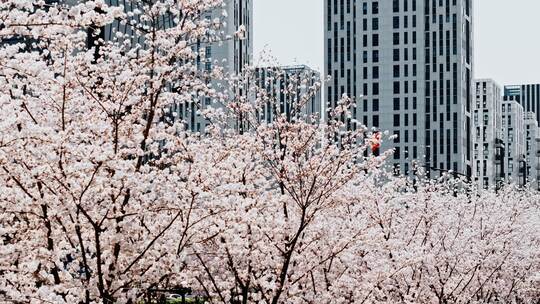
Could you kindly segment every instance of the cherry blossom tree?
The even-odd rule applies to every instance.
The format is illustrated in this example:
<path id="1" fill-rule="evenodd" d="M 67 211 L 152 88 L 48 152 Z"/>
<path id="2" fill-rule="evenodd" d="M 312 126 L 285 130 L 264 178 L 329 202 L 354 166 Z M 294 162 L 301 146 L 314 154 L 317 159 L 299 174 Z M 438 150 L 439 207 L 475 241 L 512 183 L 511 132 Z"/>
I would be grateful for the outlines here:
<path id="1" fill-rule="evenodd" d="M 177 275 L 184 267 L 182 251 L 190 243 L 206 240 L 208 234 L 191 232 L 208 230 L 203 220 L 208 214 L 196 211 L 204 209 L 204 185 L 206 178 L 203 167 L 194 166 L 193 156 L 200 151 L 192 137 L 185 135 L 180 121 L 173 123 L 162 120 L 172 104 L 197 102 L 204 96 L 219 97 L 207 83 L 208 78 L 219 74 L 219 70 L 201 71 L 196 65 L 198 54 L 195 45 L 201 41 L 220 40 L 220 21 L 204 18 L 205 13 L 221 9 L 222 1 L 133 1 L 137 9 L 126 14 L 120 7 L 109 7 L 102 1 L 76 1 L 68 4 L 51 4 L 41 1 L 3 1 L 0 5 L 0 37 L 15 38 L 15 43 L 0 46 L 0 106 L 2 113 L 0 131 L 0 184 L 1 218 L 0 299 L 12 302 L 28 303 L 100 303 L 135 302 L 151 286 L 180 284 Z M 104 42 L 99 33 L 115 22 L 131 27 L 132 37 L 119 34 Z M 171 21 L 173 26 L 164 26 L 163 19 Z M 128 43 L 134 39 L 141 42 L 135 45 Z"/>
<path id="2" fill-rule="evenodd" d="M 331 263 L 357 241 L 361 231 L 353 217 L 348 216 L 349 203 L 342 199 L 341 193 L 345 186 L 379 164 L 383 158 L 364 159 L 363 155 L 366 148 L 364 130 L 344 132 L 342 123 L 321 125 L 311 124 L 303 121 L 291 122 L 283 115 L 270 124 L 263 124 L 252 134 L 245 135 L 240 143 L 235 139 L 228 156 L 234 159 L 221 177 L 223 186 L 216 188 L 215 206 L 229 212 L 231 218 L 213 218 L 222 232 L 219 237 L 193 246 L 193 254 L 196 258 L 191 284 L 204 290 L 208 297 L 220 303 L 228 303 L 231 298 L 241 303 L 259 302 L 263 303 L 304 302 L 312 303 L 322 300 L 318 294 L 331 300 L 333 294 L 326 291 L 330 286 L 329 278 L 336 275 Z M 322 140 L 332 133 L 340 138 L 339 142 Z M 344 100 L 343 107 L 336 109 L 336 116 L 347 109 L 348 103 Z"/>
<path id="3" fill-rule="evenodd" d="M 536 303 L 540 297 L 540 194 L 507 187 L 498 193 L 475 191 L 462 181 L 449 178 L 433 181 L 397 177 L 385 173 L 383 163 L 392 150 L 375 157 L 368 151 L 385 139 L 380 133 L 372 134 L 364 127 L 351 130 L 347 127 L 354 101 L 346 96 L 329 114 L 329 121 L 317 124 L 318 119 L 289 119 L 277 110 L 272 121 L 260 121 L 257 110 L 269 105 L 275 110 L 277 101 L 260 87 L 250 87 L 253 68 L 246 69 L 246 74 L 224 79 L 219 67 L 207 72 L 197 68 L 197 43 L 222 40 L 221 21 L 205 18 L 205 13 L 223 8 L 220 0 L 142 1 L 132 13 L 99 1 L 81 1 L 64 5 L 32 0 L 10 0 L 0 3 L 0 39 L 15 37 L 24 43 L 2 44 L 0 53 L 0 300 L 14 303 L 140 303 L 148 300 L 148 290 L 184 286 L 203 294 L 208 303 Z M 212 122 L 205 135 L 184 131 L 184 124 L 167 110 L 177 103 L 197 103 L 208 96 L 222 107 L 202 112 Z M 305 92 L 295 99 L 297 109 L 321 88 L 300 80 L 286 89 Z M 130 36 L 120 35 L 105 42 L 100 31 L 115 23 L 131 26 Z M 220 93 L 212 82 L 229 82 L 232 89 Z"/>
<path id="4" fill-rule="evenodd" d="M 502 193 L 483 192 L 477 195 L 475 189 L 468 189 L 453 181 L 419 183 L 415 190 L 410 188 L 410 182 L 400 180 L 395 183 L 387 183 L 382 187 L 374 187 L 356 200 L 363 208 L 364 220 L 372 224 L 366 234 L 369 238 L 360 248 L 365 257 L 356 270 L 358 275 L 352 275 L 348 284 L 365 287 L 355 290 L 358 298 L 377 303 L 534 303 L 539 293 L 537 274 L 539 269 L 538 249 L 539 244 L 538 193 L 518 192 L 512 188 L 505 189 Z"/>

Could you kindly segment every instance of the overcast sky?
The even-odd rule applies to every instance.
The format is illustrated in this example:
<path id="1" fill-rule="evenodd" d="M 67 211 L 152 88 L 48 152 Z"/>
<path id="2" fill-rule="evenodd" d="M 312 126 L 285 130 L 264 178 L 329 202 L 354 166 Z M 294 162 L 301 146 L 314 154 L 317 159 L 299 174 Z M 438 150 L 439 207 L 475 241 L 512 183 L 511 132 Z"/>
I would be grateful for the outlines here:
<path id="1" fill-rule="evenodd" d="M 492 78 L 500 84 L 540 83 L 540 0 L 475 0 L 475 78 Z M 297 64 L 305 64 L 320 70 L 323 65 L 323 0 L 254 0 L 254 50 L 256 59 L 263 50 L 268 50 L 282 65 Z"/>

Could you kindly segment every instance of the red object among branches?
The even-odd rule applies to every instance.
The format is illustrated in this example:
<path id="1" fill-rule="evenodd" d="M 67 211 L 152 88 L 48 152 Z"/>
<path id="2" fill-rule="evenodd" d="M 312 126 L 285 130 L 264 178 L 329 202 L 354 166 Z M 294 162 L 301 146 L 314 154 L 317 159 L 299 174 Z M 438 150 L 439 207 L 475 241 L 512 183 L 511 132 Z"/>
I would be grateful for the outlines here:
<path id="1" fill-rule="evenodd" d="M 381 144 L 381 133 L 379 132 L 377 132 L 373 134 L 371 140 L 371 149 L 373 153 L 379 151 Z"/>

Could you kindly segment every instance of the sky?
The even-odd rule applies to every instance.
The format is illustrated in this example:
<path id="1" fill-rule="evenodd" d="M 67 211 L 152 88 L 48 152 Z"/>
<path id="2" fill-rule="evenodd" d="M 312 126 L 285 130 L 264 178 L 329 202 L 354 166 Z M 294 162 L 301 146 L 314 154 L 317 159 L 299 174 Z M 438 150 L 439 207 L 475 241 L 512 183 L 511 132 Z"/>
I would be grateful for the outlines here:
<path id="1" fill-rule="evenodd" d="M 475 63 L 474 72 L 476 78 L 491 78 L 501 85 L 528 83 L 540 83 L 540 0 L 474 0 L 475 8 L 474 30 L 475 38 Z M 306 64 L 316 69 L 321 70 L 323 66 L 323 0 L 254 0 L 254 46 L 255 64 L 263 51 L 270 54 L 282 65 Z"/>

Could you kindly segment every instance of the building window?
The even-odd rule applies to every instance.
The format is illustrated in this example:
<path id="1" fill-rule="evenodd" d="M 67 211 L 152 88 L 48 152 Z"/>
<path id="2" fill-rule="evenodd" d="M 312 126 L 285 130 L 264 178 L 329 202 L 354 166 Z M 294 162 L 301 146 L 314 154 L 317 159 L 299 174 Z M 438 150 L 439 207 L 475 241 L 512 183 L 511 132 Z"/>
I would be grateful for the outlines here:
<path id="1" fill-rule="evenodd" d="M 394 81 L 393 84 L 393 93 L 395 94 L 399 94 L 400 92 L 400 82 L 398 81 Z"/>
<path id="2" fill-rule="evenodd" d="M 399 16 L 394 16 L 393 19 L 393 28 L 395 29 L 399 29 L 399 22 L 400 24 Z"/>
<path id="3" fill-rule="evenodd" d="M 399 1 L 401 0 L 393 0 L 393 12 L 395 13 L 399 12 Z"/>
<path id="4" fill-rule="evenodd" d="M 372 39 L 373 39 L 372 44 L 375 47 L 379 46 L 379 35 L 377 34 L 373 34 Z"/>
<path id="5" fill-rule="evenodd" d="M 372 57 L 373 57 L 372 59 L 373 63 L 378 63 L 379 61 L 379 51 L 377 50 L 373 50 Z"/>
<path id="6" fill-rule="evenodd" d="M 373 2 L 372 5 L 372 14 L 378 14 L 379 12 L 379 3 L 377 2 Z"/>
<path id="7" fill-rule="evenodd" d="M 400 147 L 395 147 L 394 155 L 394 159 L 400 159 Z"/>
<path id="8" fill-rule="evenodd" d="M 373 79 L 378 79 L 379 77 L 379 68 L 378 66 L 374 66 L 372 70 L 372 75 Z"/>
<path id="9" fill-rule="evenodd" d="M 394 45 L 398 45 L 399 43 L 399 33 L 393 33 L 393 43 Z"/>
<path id="10" fill-rule="evenodd" d="M 400 109 L 400 99 L 398 98 L 394 98 L 393 101 L 393 110 L 395 111 L 399 111 Z"/>
<path id="11" fill-rule="evenodd" d="M 372 86 L 373 90 L 373 95 L 378 95 L 379 93 L 379 84 L 377 83 L 373 83 L 373 88 Z"/>
<path id="12" fill-rule="evenodd" d="M 373 18 L 372 21 L 372 30 L 378 30 L 379 28 L 379 19 L 377 18 Z"/>
<path id="13" fill-rule="evenodd" d="M 395 127 L 399 127 L 400 125 L 400 115 L 398 114 L 394 114 L 393 119 L 393 126 Z"/>

